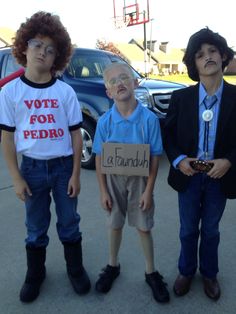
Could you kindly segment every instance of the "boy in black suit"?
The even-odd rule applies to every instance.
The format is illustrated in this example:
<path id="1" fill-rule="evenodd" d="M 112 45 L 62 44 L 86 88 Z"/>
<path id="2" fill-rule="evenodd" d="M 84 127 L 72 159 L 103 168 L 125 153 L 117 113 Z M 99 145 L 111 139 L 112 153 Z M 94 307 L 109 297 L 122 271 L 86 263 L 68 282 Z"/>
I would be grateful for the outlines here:
<path id="1" fill-rule="evenodd" d="M 172 96 L 164 127 L 163 136 L 164 147 L 171 165 L 167 182 L 178 192 L 179 204 L 181 249 L 178 263 L 179 273 L 174 285 L 174 293 L 180 297 L 188 292 L 193 278 L 198 266 L 198 251 L 199 253 L 199 270 L 202 275 L 205 293 L 210 299 L 217 300 L 220 296 L 220 287 L 216 277 L 218 272 L 218 247 L 220 239 L 219 230 L 219 223 L 225 208 L 227 198 L 236 198 L 236 86 L 229 84 L 223 80 L 223 71 L 234 55 L 233 50 L 229 48 L 225 39 L 217 33 L 215 33 L 208 28 L 204 28 L 191 36 L 183 59 L 191 79 L 198 82 L 198 84 L 174 92 Z"/>

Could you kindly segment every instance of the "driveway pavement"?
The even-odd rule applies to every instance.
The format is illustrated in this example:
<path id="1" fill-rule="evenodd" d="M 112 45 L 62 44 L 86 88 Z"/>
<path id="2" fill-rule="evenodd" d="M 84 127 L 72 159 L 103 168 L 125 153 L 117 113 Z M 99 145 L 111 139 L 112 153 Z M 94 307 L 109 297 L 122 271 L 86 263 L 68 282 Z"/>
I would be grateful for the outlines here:
<path id="1" fill-rule="evenodd" d="M 154 301 L 149 288 L 144 280 L 144 261 L 136 230 L 127 226 L 124 229 L 123 241 L 120 253 L 121 274 L 114 285 L 113 289 L 106 295 L 100 295 L 95 292 L 94 285 L 101 268 L 107 264 L 107 233 L 104 213 L 100 206 L 98 189 L 95 171 L 82 170 L 81 180 L 82 184 L 82 189 L 79 201 L 79 208 L 81 215 L 81 227 L 83 234 L 84 263 L 92 281 L 93 287 L 90 293 L 85 296 L 78 296 L 74 293 L 67 277 L 62 246 L 57 237 L 55 225 L 56 221 L 53 206 L 52 207 L 52 220 L 49 232 L 50 240 L 47 252 L 47 277 L 41 291 L 39 298 L 31 304 L 22 304 L 19 300 L 18 294 L 24 279 L 26 267 L 24 244 L 25 233 L 24 218 L 24 205 L 16 198 L 0 149 L 0 219 L 1 223 L 0 234 L 0 314 L 62 314 L 66 313 L 81 314 L 116 314 L 120 313 L 129 314 L 169 313 L 174 314 L 196 314 L 200 313 L 209 314 L 232 314 L 236 312 L 236 241 L 236 200 L 228 201 L 226 210 L 221 225 L 221 243 L 219 254 L 220 273 L 218 277 L 222 287 L 222 298 L 217 302 L 210 301 L 204 294 L 200 276 L 197 274 L 189 294 L 181 298 L 176 298 L 172 291 L 172 286 L 177 274 L 177 261 L 179 253 L 177 195 L 167 184 L 166 179 L 169 164 L 164 156 L 161 162 L 160 169 L 155 190 L 156 210 L 155 217 L 156 222 L 153 231 L 157 268 L 164 276 L 170 290 L 171 300 L 169 304 L 159 304 Z"/>

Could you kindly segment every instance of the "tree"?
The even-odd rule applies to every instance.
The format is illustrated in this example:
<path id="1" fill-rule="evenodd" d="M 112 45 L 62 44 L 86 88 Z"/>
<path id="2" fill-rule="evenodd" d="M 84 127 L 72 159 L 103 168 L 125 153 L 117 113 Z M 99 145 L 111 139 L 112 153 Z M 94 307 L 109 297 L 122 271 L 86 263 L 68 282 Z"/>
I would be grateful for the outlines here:
<path id="1" fill-rule="evenodd" d="M 122 56 L 122 55 L 119 49 L 115 47 L 115 46 L 112 42 L 108 42 L 102 39 L 97 39 L 96 46 L 97 49 L 109 51 L 117 55 Z"/>

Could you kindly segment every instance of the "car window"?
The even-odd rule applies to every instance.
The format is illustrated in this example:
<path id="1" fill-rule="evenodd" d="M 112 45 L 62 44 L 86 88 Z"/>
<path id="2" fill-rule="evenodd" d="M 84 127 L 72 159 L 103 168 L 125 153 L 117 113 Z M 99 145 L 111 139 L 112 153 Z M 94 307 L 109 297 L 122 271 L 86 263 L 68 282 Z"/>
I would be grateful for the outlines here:
<path id="1" fill-rule="evenodd" d="M 73 77 L 78 78 L 102 78 L 104 69 L 111 63 L 116 62 L 121 63 L 125 63 L 127 62 L 118 56 L 99 53 L 94 54 L 94 53 L 90 55 L 88 54 L 75 54 L 72 58 L 72 59 L 67 69 L 68 73 Z M 135 77 L 139 79 L 141 78 L 141 77 L 132 67 Z"/>
<path id="2" fill-rule="evenodd" d="M 85 55 L 81 54 L 83 55 L 74 55 L 67 69 L 69 74 L 74 77 L 77 78 L 102 78 L 102 74 L 104 69 L 110 62 L 109 58 L 107 58 L 105 54 L 105 56 L 99 55 Z"/>
<path id="3" fill-rule="evenodd" d="M 18 64 L 16 62 L 14 58 L 11 54 L 7 54 L 4 56 L 3 63 L 1 77 L 5 77 L 9 75 L 18 70 L 21 66 Z"/>

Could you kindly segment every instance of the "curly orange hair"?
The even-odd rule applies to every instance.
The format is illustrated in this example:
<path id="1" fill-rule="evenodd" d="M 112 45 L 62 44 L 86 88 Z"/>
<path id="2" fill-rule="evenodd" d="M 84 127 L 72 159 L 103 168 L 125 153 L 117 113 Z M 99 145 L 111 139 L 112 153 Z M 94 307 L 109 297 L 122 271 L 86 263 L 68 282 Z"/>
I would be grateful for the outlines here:
<path id="1" fill-rule="evenodd" d="M 63 71 L 69 61 L 72 54 L 73 49 L 70 37 L 66 29 L 61 22 L 59 16 L 43 11 L 39 11 L 34 14 L 29 18 L 27 18 L 25 22 L 21 24 L 17 32 L 13 42 L 12 52 L 18 63 L 25 67 L 26 67 L 27 63 L 26 57 L 24 53 L 27 49 L 27 42 L 31 39 L 36 37 L 37 35 L 50 37 L 53 40 L 59 54 L 56 57 L 52 71 L 54 75 L 57 71 Z"/>

